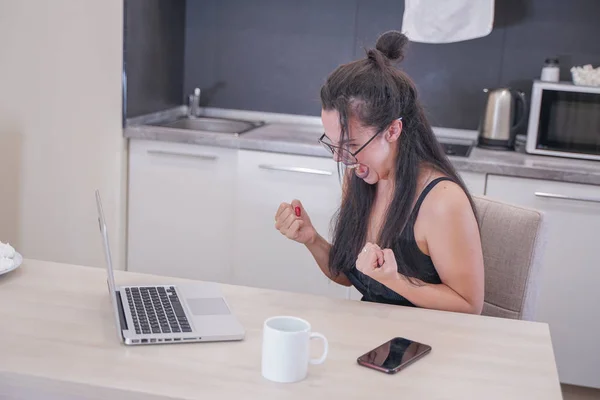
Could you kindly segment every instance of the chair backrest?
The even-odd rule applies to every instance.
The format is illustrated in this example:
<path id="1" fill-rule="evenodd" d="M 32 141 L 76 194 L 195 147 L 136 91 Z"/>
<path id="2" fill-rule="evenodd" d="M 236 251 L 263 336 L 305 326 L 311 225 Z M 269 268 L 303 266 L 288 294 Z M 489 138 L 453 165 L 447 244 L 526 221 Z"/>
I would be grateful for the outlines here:
<path id="1" fill-rule="evenodd" d="M 485 290 L 483 315 L 516 319 L 532 319 L 535 309 L 542 257 L 545 245 L 545 220 L 542 212 L 528 208 L 507 204 L 484 197 L 473 196 L 479 221 L 485 272 Z"/>

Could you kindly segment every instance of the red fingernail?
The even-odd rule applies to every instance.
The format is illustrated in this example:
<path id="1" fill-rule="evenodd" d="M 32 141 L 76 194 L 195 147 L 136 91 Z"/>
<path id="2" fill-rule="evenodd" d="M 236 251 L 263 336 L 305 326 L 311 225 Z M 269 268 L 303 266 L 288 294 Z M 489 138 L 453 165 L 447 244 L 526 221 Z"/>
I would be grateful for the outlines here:
<path id="1" fill-rule="evenodd" d="M 301 210 L 299 206 L 296 206 L 295 208 L 295 212 L 296 216 L 300 217 L 301 215 Z"/>

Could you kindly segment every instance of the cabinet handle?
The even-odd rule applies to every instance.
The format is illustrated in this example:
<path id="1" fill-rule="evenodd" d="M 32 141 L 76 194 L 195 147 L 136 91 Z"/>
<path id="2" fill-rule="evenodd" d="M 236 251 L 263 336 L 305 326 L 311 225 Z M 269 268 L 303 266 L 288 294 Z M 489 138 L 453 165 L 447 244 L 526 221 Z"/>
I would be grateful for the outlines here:
<path id="1" fill-rule="evenodd" d="M 199 154 L 189 153 L 184 153 L 171 151 L 161 150 L 148 150 L 147 153 L 153 155 L 157 155 L 178 156 L 185 157 L 204 160 L 209 161 L 214 161 L 218 159 L 218 157 L 214 155 Z"/>
<path id="2" fill-rule="evenodd" d="M 579 201 L 598 203 L 600 203 L 600 198 L 589 197 L 581 196 L 573 196 L 541 192 L 535 192 L 535 196 L 545 198 L 561 199 Z"/>
<path id="3" fill-rule="evenodd" d="M 288 172 L 301 173 L 317 175 L 323 175 L 330 176 L 334 174 L 330 171 L 301 167 L 293 167 L 277 166 L 273 165 L 259 164 L 259 168 L 267 170 L 280 171 Z"/>

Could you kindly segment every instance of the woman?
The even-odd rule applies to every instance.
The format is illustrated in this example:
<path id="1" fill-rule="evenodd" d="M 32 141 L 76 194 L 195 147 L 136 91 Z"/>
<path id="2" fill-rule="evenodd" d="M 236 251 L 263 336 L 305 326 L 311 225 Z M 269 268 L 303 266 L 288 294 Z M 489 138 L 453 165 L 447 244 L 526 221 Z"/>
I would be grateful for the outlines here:
<path id="1" fill-rule="evenodd" d="M 331 245 L 316 232 L 306 211 L 298 200 L 281 204 L 276 214 L 276 228 L 288 238 L 304 244 L 312 254 L 323 273 L 338 284 L 355 287 L 367 301 L 477 314 L 482 312 L 484 289 L 484 275 L 481 243 L 473 203 L 468 191 L 439 145 L 419 103 L 414 85 L 406 75 L 391 64 L 395 61 L 401 62 L 407 38 L 398 31 L 390 31 L 379 37 L 375 49 L 368 50 L 366 58 L 340 66 L 330 75 L 321 89 L 322 119 L 325 133 L 320 140 L 332 153 L 335 160 L 345 166 L 342 204 L 336 218 L 333 239 Z"/>

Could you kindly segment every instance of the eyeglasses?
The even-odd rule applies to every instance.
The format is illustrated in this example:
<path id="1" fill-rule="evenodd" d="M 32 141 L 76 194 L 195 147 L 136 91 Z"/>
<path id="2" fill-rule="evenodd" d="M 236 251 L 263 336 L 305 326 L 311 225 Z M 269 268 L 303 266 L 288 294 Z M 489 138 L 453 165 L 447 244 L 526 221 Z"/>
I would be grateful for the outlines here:
<path id="1" fill-rule="evenodd" d="M 331 154 L 337 156 L 337 158 L 340 162 L 349 167 L 356 166 L 358 162 L 356 155 L 366 147 L 370 142 L 381 133 L 387 129 L 387 128 L 378 131 L 365 143 L 358 149 L 356 151 L 352 152 L 348 149 L 340 146 L 336 146 L 331 143 L 329 138 L 324 133 L 318 140 Z M 402 120 L 401 116 L 398 120 Z"/>

